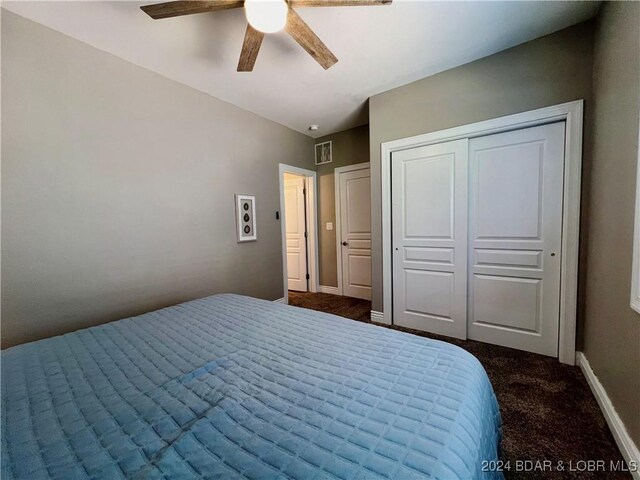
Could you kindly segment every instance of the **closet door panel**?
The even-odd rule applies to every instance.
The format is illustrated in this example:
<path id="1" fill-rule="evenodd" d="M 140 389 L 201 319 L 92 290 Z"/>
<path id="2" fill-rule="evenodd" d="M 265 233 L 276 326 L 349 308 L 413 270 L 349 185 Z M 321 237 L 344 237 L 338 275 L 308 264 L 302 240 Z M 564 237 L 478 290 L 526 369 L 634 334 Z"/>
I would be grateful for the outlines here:
<path id="1" fill-rule="evenodd" d="M 469 145 L 469 261 L 468 337 L 473 339 L 553 356 L 558 356 L 559 297 L 562 214 L 562 194 L 564 155 L 564 123 L 552 124 L 472 139 Z"/>
<path id="2" fill-rule="evenodd" d="M 393 295 L 394 323 L 402 326 L 466 339 L 467 227 L 467 171 L 468 143 L 466 139 L 393 153 L 392 161 Z"/>

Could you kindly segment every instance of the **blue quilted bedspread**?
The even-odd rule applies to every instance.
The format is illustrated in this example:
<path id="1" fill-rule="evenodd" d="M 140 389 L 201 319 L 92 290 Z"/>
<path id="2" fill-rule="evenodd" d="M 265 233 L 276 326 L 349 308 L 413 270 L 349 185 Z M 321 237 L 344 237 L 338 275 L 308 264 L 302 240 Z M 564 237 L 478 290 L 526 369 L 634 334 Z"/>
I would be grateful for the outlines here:
<path id="1" fill-rule="evenodd" d="M 331 479 L 494 478 L 502 474 L 482 471 L 482 461 L 497 460 L 500 440 L 500 416 L 493 389 L 480 363 L 472 355 L 452 345 L 320 313 L 235 295 L 218 295 L 112 323 L 2 351 L 2 479 L 36 479 L 125 478 L 268 478 Z"/>

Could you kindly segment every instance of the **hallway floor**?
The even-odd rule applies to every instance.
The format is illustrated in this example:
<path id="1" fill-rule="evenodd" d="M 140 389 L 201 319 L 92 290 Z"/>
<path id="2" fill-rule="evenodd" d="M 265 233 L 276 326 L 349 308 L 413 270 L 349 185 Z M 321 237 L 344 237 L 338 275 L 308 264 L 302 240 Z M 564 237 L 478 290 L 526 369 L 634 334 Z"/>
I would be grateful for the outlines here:
<path id="1" fill-rule="evenodd" d="M 289 298 L 289 304 L 309 309 L 320 311 L 355 320 L 366 322 L 370 322 L 371 301 L 323 293 L 306 293 L 291 291 L 288 292 Z"/>
<path id="2" fill-rule="evenodd" d="M 399 327 L 386 327 L 455 344 L 475 355 L 483 365 L 491 381 L 500 405 L 503 422 L 503 460 L 511 462 L 512 471 L 505 471 L 505 477 L 521 479 L 556 478 L 604 479 L 631 478 L 630 473 L 618 472 L 589 472 L 579 471 L 579 461 L 604 460 L 608 466 L 610 461 L 619 463 L 623 460 L 601 412 L 579 367 L 574 367 L 561 364 L 554 358 L 469 340 L 464 341 Z M 317 310 L 364 322 L 370 323 L 371 302 L 364 300 L 321 293 L 302 293 L 289 291 L 289 301 L 291 305 Z M 561 472 L 514 472 L 516 461 L 535 461 L 551 460 L 553 466 L 562 461 L 566 469 Z M 573 471 L 569 468 L 572 461 Z"/>

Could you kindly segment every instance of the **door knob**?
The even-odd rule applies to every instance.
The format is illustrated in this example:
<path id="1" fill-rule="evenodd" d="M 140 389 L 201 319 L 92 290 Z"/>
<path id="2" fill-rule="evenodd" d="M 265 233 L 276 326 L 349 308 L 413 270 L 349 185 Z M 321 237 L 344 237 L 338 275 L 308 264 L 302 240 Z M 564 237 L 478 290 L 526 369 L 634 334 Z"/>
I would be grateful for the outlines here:
<path id="1" fill-rule="evenodd" d="M 347 241 L 343 241 L 342 244 L 344 246 L 348 246 L 349 243 Z"/>

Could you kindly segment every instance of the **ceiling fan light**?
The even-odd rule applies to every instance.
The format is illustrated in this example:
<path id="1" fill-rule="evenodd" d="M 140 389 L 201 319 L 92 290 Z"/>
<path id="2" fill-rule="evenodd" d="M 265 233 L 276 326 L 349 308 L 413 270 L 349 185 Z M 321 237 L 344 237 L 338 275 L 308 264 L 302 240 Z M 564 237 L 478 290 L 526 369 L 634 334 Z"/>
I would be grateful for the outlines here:
<path id="1" fill-rule="evenodd" d="M 285 27 L 287 19 L 288 7 L 285 0 L 245 0 L 244 4 L 247 20 L 252 27 L 257 30 L 264 33 L 274 33 L 281 30 Z"/>

